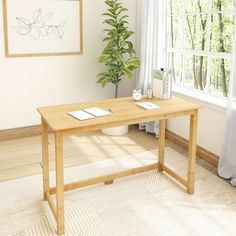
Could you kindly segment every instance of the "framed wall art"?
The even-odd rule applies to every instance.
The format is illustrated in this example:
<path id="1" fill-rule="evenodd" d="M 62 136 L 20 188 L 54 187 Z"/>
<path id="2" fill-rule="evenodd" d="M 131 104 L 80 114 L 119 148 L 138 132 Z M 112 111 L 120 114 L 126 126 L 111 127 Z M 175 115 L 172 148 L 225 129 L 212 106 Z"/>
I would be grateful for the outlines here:
<path id="1" fill-rule="evenodd" d="M 83 38 L 82 5 L 82 0 L 3 0 L 4 28 L 5 52 L 5 57 L 22 57 L 45 56 L 77 55 L 83 54 Z"/>

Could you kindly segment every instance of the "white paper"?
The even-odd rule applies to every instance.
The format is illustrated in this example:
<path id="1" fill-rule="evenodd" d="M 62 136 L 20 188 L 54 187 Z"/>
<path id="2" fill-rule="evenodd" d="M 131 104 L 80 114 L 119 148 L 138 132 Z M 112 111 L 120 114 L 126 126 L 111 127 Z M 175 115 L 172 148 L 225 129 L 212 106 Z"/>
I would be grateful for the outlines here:
<path id="1" fill-rule="evenodd" d="M 86 112 L 82 110 L 77 111 L 71 112 L 66 113 L 80 120 L 85 120 L 95 118 L 95 116 L 93 116 L 93 115 Z"/>
<path id="2" fill-rule="evenodd" d="M 111 113 L 105 110 L 101 109 L 97 107 L 93 107 L 89 108 L 83 109 L 83 111 L 88 112 L 88 113 L 94 115 L 92 116 L 98 117 L 105 116 L 111 114 Z"/>
<path id="3" fill-rule="evenodd" d="M 150 102 L 139 102 L 141 103 L 137 103 L 137 105 L 147 110 L 151 110 L 160 108 L 161 107 L 157 105 Z"/>

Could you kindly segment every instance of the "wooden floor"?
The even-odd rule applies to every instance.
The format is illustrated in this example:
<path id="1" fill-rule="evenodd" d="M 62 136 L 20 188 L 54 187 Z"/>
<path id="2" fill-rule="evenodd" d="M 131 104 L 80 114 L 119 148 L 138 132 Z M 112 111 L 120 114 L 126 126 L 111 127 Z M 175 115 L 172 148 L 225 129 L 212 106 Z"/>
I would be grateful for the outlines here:
<path id="1" fill-rule="evenodd" d="M 91 133 L 87 133 L 86 135 L 66 136 L 64 139 L 64 159 L 65 167 L 68 167 L 83 164 L 106 159 L 123 156 L 129 154 L 136 153 L 157 148 L 158 140 L 151 134 L 147 134 L 143 131 L 139 131 L 137 127 L 131 126 L 128 134 L 124 136 L 106 136 L 99 131 Z M 3 141 L 0 142 L 0 181 L 3 181 L 20 177 L 41 173 L 41 136 L 33 136 L 33 137 Z M 50 169 L 54 169 L 54 137 L 50 134 L 49 141 L 50 165 Z"/>
<path id="2" fill-rule="evenodd" d="M 87 133 L 86 135 L 66 136 L 64 139 L 64 161 L 65 167 L 69 167 L 122 156 L 129 154 L 150 150 L 157 148 L 158 143 L 158 139 L 155 138 L 153 134 L 148 134 L 143 131 L 139 131 L 136 126 L 131 126 L 127 135 L 121 136 L 106 136 L 99 131 L 91 133 Z M 34 136 L 28 138 L 16 139 L 5 141 L 0 141 L 0 181 L 4 181 L 25 176 L 37 174 L 42 172 L 41 165 L 41 136 Z M 51 170 L 55 168 L 54 155 L 54 137 L 50 134 L 49 141 L 50 165 Z M 170 146 L 179 152 L 187 156 L 186 151 L 167 140 L 166 141 L 166 146 Z M 202 165 L 212 171 L 215 171 L 212 166 L 200 160 L 197 161 Z"/>

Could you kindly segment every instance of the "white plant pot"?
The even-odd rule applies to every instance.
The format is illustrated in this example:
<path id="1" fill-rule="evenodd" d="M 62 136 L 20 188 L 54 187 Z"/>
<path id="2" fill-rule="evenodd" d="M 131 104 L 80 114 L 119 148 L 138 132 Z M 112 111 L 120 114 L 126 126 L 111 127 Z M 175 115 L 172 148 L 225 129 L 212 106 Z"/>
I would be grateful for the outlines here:
<path id="1" fill-rule="evenodd" d="M 128 133 L 128 125 L 122 125 L 124 126 L 119 126 L 110 128 L 106 128 L 101 130 L 102 132 L 103 133 L 107 135 L 116 136 L 120 136 Z"/>

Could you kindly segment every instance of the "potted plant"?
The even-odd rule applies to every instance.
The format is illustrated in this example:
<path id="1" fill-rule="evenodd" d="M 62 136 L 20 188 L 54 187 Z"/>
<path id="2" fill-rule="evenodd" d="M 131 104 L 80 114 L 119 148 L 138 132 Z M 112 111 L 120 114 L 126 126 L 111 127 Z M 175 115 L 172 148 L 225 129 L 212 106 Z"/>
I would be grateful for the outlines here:
<path id="1" fill-rule="evenodd" d="M 108 6 L 107 11 L 102 15 L 108 17 L 102 22 L 108 26 L 104 31 L 106 32 L 106 37 L 102 40 L 107 43 L 99 59 L 99 63 L 104 63 L 107 69 L 105 72 L 99 74 L 98 77 L 97 83 L 100 83 L 104 88 L 107 83 L 112 83 L 115 87 L 115 98 L 119 97 L 118 96 L 118 89 L 119 85 L 123 78 L 132 79 L 132 72 L 140 66 L 140 62 L 136 55 L 133 44 L 129 39 L 135 33 L 128 29 L 128 20 L 127 22 L 128 14 L 127 16 L 128 9 L 123 6 L 118 0 L 105 0 L 106 5 Z M 107 129 L 104 129 L 106 134 L 110 134 L 110 132 L 106 132 Z M 123 131 L 121 134 L 125 133 Z M 114 128 L 117 130 L 117 127 Z"/>

